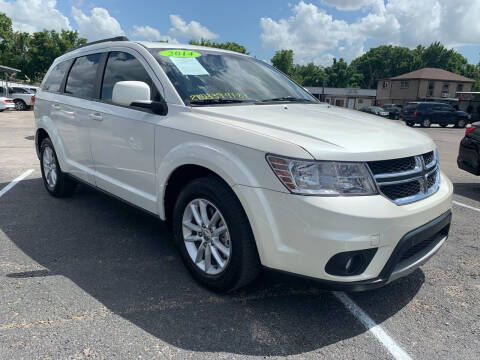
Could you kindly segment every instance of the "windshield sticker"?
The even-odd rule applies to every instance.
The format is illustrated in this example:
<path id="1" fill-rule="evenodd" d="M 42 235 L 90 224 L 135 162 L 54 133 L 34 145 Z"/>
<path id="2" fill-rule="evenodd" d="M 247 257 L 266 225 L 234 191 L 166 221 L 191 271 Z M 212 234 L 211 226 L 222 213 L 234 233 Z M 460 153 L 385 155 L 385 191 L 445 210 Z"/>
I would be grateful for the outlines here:
<path id="1" fill-rule="evenodd" d="M 243 93 L 233 92 L 219 92 L 217 93 L 208 93 L 194 94 L 190 95 L 190 100 L 192 101 L 196 100 L 217 99 L 248 99 L 248 98 L 247 94 Z"/>
<path id="2" fill-rule="evenodd" d="M 200 64 L 196 58 L 181 58 L 171 57 L 170 59 L 172 62 L 183 75 L 210 75 L 204 67 Z"/>
<path id="3" fill-rule="evenodd" d="M 162 56 L 178 58 L 193 58 L 201 56 L 201 54 L 197 52 L 188 50 L 182 50 L 177 49 L 173 50 L 165 50 L 158 53 Z"/>

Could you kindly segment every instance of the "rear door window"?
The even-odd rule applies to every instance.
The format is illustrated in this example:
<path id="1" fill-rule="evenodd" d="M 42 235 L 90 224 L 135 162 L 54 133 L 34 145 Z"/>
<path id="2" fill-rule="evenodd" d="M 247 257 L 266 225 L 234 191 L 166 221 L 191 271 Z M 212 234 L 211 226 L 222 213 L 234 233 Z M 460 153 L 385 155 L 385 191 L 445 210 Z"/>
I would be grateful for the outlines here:
<path id="1" fill-rule="evenodd" d="M 66 84 L 65 92 L 72 95 L 83 98 L 90 98 L 94 99 L 98 97 L 95 91 L 96 78 L 97 71 L 102 54 L 93 54 L 91 55 L 83 56 L 76 59 L 69 73 Z"/>
<path id="2" fill-rule="evenodd" d="M 72 60 L 67 60 L 56 65 L 51 71 L 48 76 L 45 80 L 41 88 L 46 91 L 57 92 L 61 90 L 60 88 L 65 75 L 69 68 L 71 64 Z"/>

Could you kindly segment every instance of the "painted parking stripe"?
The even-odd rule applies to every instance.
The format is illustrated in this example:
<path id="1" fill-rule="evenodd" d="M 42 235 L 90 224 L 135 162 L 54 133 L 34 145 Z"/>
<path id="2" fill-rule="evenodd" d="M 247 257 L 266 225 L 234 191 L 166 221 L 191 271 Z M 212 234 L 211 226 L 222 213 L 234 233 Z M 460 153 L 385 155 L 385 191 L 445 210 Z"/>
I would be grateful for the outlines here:
<path id="1" fill-rule="evenodd" d="M 29 169 L 19 176 L 12 181 L 2 189 L 0 191 L 0 197 L 1 197 L 7 192 L 11 189 L 18 183 L 24 179 L 31 174 L 34 170 L 35 169 Z"/>
<path id="2" fill-rule="evenodd" d="M 462 203 L 457 201 L 453 201 L 453 204 L 470 209 L 474 211 L 480 212 L 480 208 L 478 208 L 465 204 Z"/>
<path id="3" fill-rule="evenodd" d="M 333 292 L 337 299 L 339 299 L 343 304 L 362 324 L 370 333 L 375 336 L 390 353 L 396 360 L 412 360 L 412 358 L 389 336 L 380 326 L 375 323 L 373 319 L 358 306 L 349 296 L 342 292 Z"/>

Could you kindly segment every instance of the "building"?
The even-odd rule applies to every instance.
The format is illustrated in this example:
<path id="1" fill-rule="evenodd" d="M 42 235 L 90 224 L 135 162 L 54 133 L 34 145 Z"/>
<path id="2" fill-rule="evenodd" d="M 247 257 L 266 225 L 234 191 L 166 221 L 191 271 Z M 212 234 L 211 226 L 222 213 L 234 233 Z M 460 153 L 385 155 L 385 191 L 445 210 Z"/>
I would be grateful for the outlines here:
<path id="1" fill-rule="evenodd" d="M 376 90 L 368 89 L 346 88 L 313 87 L 305 87 L 305 89 L 311 93 L 315 97 L 324 102 L 326 102 L 332 105 L 355 109 L 359 109 L 365 106 L 369 106 L 375 104 L 376 94 Z"/>
<path id="2" fill-rule="evenodd" d="M 382 104 L 389 104 L 393 103 L 402 105 L 411 101 L 458 101 L 456 94 L 458 92 L 470 92 L 475 81 L 460 75 L 437 68 L 424 68 L 409 73 L 386 79 L 379 79 L 377 89 L 377 103 Z"/>

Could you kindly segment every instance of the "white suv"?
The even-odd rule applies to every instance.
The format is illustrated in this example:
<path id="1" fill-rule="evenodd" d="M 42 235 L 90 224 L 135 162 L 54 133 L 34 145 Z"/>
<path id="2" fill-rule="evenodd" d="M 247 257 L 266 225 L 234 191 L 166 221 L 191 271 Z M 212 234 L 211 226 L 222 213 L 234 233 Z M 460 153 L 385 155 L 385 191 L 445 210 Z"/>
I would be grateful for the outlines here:
<path id="1" fill-rule="evenodd" d="M 146 210 L 171 224 L 175 241 L 186 265 L 195 278 L 209 288 L 224 291 L 241 287 L 255 278 L 262 267 L 314 278 L 334 288 L 360 290 L 378 287 L 411 272 L 432 256 L 447 239 L 451 216 L 452 184 L 440 170 L 435 144 L 429 137 L 405 126 L 370 115 L 321 103 L 270 65 L 245 55 L 217 49 L 165 43 L 130 42 L 123 38 L 113 38 L 73 50 L 56 59 L 44 79 L 35 106 L 36 144 L 46 190 L 55 197 L 71 195 L 76 183 L 83 182 Z"/>

